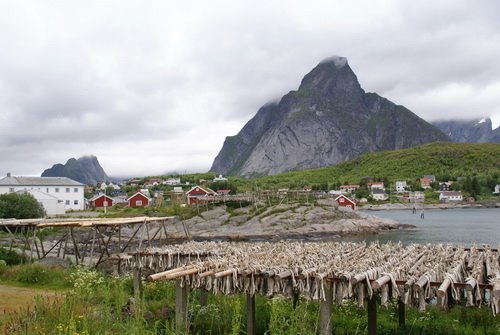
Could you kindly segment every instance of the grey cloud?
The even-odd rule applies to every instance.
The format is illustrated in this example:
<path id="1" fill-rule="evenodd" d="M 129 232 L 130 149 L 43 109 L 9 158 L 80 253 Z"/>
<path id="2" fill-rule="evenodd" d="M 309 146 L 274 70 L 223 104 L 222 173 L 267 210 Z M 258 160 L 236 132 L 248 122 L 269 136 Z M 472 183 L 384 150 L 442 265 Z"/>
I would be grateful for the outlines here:
<path id="1" fill-rule="evenodd" d="M 297 1 L 255 2 L 250 5 L 220 0 L 213 2 L 124 2 L 119 1 L 48 3 L 33 1 L 5 3 L 0 14 L 0 155 L 0 176 L 7 171 L 36 174 L 55 163 L 85 154 L 96 154 L 110 175 L 146 174 L 176 170 L 199 171 L 208 169 L 226 135 L 233 135 L 265 104 L 297 88 L 303 76 L 324 58 L 334 55 L 347 57 L 362 86 L 410 108 L 421 117 L 431 119 L 435 116 L 464 118 L 475 108 L 475 115 L 500 117 L 500 98 L 494 92 L 500 84 L 500 26 L 497 17 L 500 7 L 497 1 L 461 2 L 361 2 L 313 1 L 306 4 Z"/>

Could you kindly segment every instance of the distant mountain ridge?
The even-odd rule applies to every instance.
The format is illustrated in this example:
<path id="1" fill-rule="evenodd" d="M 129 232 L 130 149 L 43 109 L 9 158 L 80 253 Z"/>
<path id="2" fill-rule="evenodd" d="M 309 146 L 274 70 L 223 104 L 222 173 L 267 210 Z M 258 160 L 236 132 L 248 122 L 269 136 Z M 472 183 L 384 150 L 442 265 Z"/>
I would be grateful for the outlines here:
<path id="1" fill-rule="evenodd" d="M 489 142 L 500 143 L 500 126 L 493 130 L 492 122 L 490 118 L 484 119 L 460 120 L 445 120 L 432 122 L 438 128 L 454 142 Z"/>
<path id="2" fill-rule="evenodd" d="M 402 106 L 397 105 L 375 93 L 365 93 L 345 57 L 333 57 L 323 61 L 304 77 L 297 91 L 292 91 L 282 97 L 278 103 L 264 105 L 236 136 L 228 136 L 214 161 L 210 171 L 227 175 L 246 176 L 271 175 L 288 171 L 316 168 L 332 165 L 354 158 L 366 152 L 407 148 L 430 142 L 449 140 L 441 131 Z"/>
<path id="3" fill-rule="evenodd" d="M 91 155 L 89 156 L 84 156 L 77 159 L 73 158 L 69 159 L 65 164 L 55 164 L 50 168 L 45 170 L 41 175 L 43 177 L 67 177 L 87 185 L 95 185 L 104 181 L 109 181 L 109 178 L 99 163 L 97 157 Z"/>

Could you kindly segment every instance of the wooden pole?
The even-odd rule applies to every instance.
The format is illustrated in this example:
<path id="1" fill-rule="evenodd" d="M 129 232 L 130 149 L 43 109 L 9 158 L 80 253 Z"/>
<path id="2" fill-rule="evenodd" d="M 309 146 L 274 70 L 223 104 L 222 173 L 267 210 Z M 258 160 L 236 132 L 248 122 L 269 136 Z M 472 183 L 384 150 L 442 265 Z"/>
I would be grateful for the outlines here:
<path id="1" fill-rule="evenodd" d="M 247 328 L 247 332 L 246 334 L 250 335 L 254 335 L 256 334 L 255 321 L 255 295 L 247 294 L 246 303 L 246 308 Z"/>
<path id="2" fill-rule="evenodd" d="M 187 285 L 181 286 L 181 281 L 179 278 L 176 282 L 175 308 L 175 324 L 176 334 L 187 334 L 188 330 L 188 300 L 187 302 L 188 294 L 188 290 Z"/>
<path id="3" fill-rule="evenodd" d="M 92 232 L 93 230 L 92 237 L 91 247 L 90 254 L 90 263 L 92 266 L 93 262 L 94 248 L 96 236 L 96 230 L 98 229 L 97 227 L 93 227 Z"/>
<path id="4" fill-rule="evenodd" d="M 372 297 L 368 299 L 368 305 L 367 309 L 368 313 L 368 335 L 376 335 L 377 333 L 377 304 L 376 297 L 374 294 Z"/>
<path id="5" fill-rule="evenodd" d="M 80 264 L 79 263 L 79 259 L 80 257 L 78 248 L 75 237 L 74 238 L 73 227 L 70 227 L 70 233 L 71 237 L 74 247 L 75 257 L 76 265 Z"/>
<path id="6" fill-rule="evenodd" d="M 165 221 L 161 221 L 163 222 L 161 224 L 165 234 L 165 244 L 168 244 L 168 234 L 167 230 L 165 226 Z"/>
<path id="7" fill-rule="evenodd" d="M 208 291 L 204 288 L 202 288 L 200 294 L 200 306 L 206 306 L 208 301 Z"/>
<path id="8" fill-rule="evenodd" d="M 320 334 L 325 335 L 331 335 L 333 331 L 332 322 L 332 316 L 333 294 L 333 282 L 327 281 L 324 284 L 325 300 L 320 300 Z"/>
<path id="9" fill-rule="evenodd" d="M 139 267 L 134 267 L 133 270 L 133 281 L 134 293 L 135 297 L 141 299 L 143 295 L 142 285 L 141 274 L 141 268 Z"/>
<path id="10" fill-rule="evenodd" d="M 401 299 L 402 298 L 398 299 L 398 316 L 399 326 L 400 328 L 404 326 L 405 325 L 406 313 L 405 305 Z"/>
<path id="11" fill-rule="evenodd" d="M 66 236 L 65 234 L 64 236 L 55 243 L 48 251 L 43 254 L 43 258 L 45 258 L 52 250 L 58 246 L 59 243 L 59 250 L 57 254 L 58 258 L 59 256 L 59 252 L 61 247 L 62 241 Z"/>
<path id="12" fill-rule="evenodd" d="M 132 241 L 142 226 L 143 225 L 138 225 L 138 227 L 137 227 L 132 235 L 125 244 L 121 250 L 121 252 L 124 252 L 128 246 Z"/>

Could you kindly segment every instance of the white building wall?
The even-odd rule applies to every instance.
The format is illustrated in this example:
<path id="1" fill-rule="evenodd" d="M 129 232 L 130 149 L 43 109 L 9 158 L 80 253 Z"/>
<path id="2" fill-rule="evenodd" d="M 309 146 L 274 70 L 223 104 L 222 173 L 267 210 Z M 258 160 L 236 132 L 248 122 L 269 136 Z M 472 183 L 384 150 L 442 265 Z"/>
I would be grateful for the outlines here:
<path id="1" fill-rule="evenodd" d="M 32 189 L 38 190 L 42 192 L 47 193 L 63 201 L 64 206 L 65 210 L 83 210 L 85 205 L 84 200 L 84 186 L 28 186 L 24 186 L 0 186 L 0 194 L 9 193 L 20 191 L 28 191 Z"/>
<path id="2" fill-rule="evenodd" d="M 396 181 L 395 185 L 396 189 L 396 192 L 400 193 L 405 191 L 405 189 L 407 186 L 407 185 L 406 181 Z"/>
<path id="3" fill-rule="evenodd" d="M 30 189 L 32 190 L 26 191 L 29 193 L 40 203 L 42 204 L 47 215 L 58 215 L 65 214 L 65 207 L 63 202 L 56 197 L 41 191 Z"/>

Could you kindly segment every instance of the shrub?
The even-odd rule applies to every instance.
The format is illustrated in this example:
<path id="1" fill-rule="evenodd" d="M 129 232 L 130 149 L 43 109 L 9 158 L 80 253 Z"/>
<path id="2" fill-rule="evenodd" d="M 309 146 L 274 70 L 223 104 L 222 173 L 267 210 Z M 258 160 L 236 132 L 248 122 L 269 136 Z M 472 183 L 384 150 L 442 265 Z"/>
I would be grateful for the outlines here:
<path id="1" fill-rule="evenodd" d="M 38 202 L 31 194 L 27 193 L 22 194 L 18 193 L 9 193 L 0 195 L 0 218 L 14 218 L 18 219 L 41 218 L 45 216 L 45 212 L 43 206 L 38 203 Z"/>
<path id="2" fill-rule="evenodd" d="M 25 261 L 24 257 L 18 254 L 14 251 L 12 250 L 8 250 L 2 247 L 0 247 L 0 260 L 4 260 L 7 265 L 15 265 L 23 263 Z"/>
<path id="3" fill-rule="evenodd" d="M 97 271 L 93 270 L 83 267 L 78 267 L 74 272 L 70 274 L 70 279 L 73 285 L 74 293 L 85 296 L 88 296 L 97 291 L 104 286 L 105 282 L 103 275 Z"/>
<path id="4" fill-rule="evenodd" d="M 45 284 L 49 283 L 50 279 L 50 274 L 48 269 L 38 264 L 31 264 L 28 265 L 17 267 L 17 271 L 15 271 L 15 278 L 18 282 L 26 284 Z"/>

